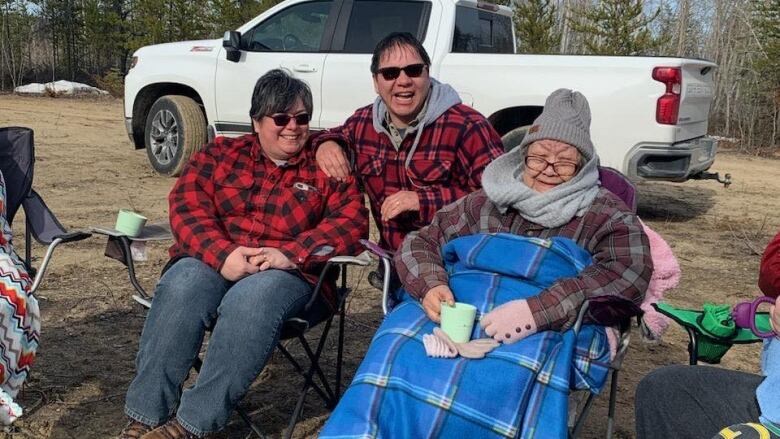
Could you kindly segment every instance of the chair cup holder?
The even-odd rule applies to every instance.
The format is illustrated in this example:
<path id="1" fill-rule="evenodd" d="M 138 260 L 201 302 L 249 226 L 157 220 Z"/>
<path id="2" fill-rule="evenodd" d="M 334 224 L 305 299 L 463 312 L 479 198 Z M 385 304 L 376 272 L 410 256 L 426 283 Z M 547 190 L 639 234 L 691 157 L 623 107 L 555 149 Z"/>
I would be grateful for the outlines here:
<path id="1" fill-rule="evenodd" d="M 718 364 L 726 353 L 733 345 L 730 343 L 724 343 L 709 337 L 702 335 L 698 337 L 697 344 L 697 354 L 698 360 L 711 364 Z"/>

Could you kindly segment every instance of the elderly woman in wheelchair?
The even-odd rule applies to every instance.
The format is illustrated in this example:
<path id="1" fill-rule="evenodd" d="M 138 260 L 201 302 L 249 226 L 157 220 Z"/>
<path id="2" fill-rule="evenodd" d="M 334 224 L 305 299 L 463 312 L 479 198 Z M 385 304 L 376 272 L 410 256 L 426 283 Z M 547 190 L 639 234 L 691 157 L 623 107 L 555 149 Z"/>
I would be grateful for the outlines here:
<path id="1" fill-rule="evenodd" d="M 281 70 L 271 70 L 258 80 L 251 98 L 250 114 L 254 133 L 233 139 L 220 137 L 195 154 L 170 193 L 170 220 L 176 243 L 170 249 L 171 260 L 159 282 L 142 332 L 136 364 L 138 373 L 127 390 L 125 412 L 132 420 L 121 434 L 121 438 L 180 438 L 201 437 L 224 428 L 232 411 L 273 352 L 283 321 L 299 313 L 310 299 L 324 262 L 332 256 L 357 253 L 360 238 L 367 233 L 367 213 L 357 186 L 352 178 L 340 183 L 319 172 L 307 142 L 313 99 L 307 84 Z M 201 348 L 206 330 L 212 330 L 205 357 L 195 384 L 182 392 L 182 386 Z M 334 297 L 324 288 L 321 307 L 334 306 Z"/>
<path id="2" fill-rule="evenodd" d="M 518 147 L 495 160 L 485 170 L 481 189 L 439 211 L 430 225 L 406 237 L 394 260 L 405 289 L 377 332 L 367 354 L 348 390 L 319 437 L 567 437 L 567 402 L 570 389 L 581 388 L 598 392 L 606 379 L 610 356 L 604 325 L 616 325 L 638 314 L 653 268 L 647 238 L 636 215 L 618 197 L 599 184 L 598 158 L 589 135 L 590 110 L 582 94 L 561 88 L 549 96 L 544 109 Z M 437 327 L 444 307 L 462 301 L 477 307 L 475 326 L 469 343 L 454 343 Z M 438 343 L 427 343 L 433 333 L 450 349 L 435 349 Z M 572 330 L 580 314 L 586 324 Z M 581 314 L 587 300 L 589 307 Z"/>

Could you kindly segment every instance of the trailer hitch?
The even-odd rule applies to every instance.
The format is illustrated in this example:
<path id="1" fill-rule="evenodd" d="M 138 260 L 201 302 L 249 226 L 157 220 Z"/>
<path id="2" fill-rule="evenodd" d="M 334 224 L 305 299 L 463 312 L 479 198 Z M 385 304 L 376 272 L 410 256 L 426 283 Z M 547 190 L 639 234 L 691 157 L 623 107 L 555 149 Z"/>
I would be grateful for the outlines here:
<path id="1" fill-rule="evenodd" d="M 724 185 L 725 188 L 728 188 L 732 182 L 730 173 L 725 173 L 723 179 L 718 172 L 712 172 L 702 171 L 702 172 L 695 174 L 690 177 L 691 179 L 700 180 L 715 180 Z"/>

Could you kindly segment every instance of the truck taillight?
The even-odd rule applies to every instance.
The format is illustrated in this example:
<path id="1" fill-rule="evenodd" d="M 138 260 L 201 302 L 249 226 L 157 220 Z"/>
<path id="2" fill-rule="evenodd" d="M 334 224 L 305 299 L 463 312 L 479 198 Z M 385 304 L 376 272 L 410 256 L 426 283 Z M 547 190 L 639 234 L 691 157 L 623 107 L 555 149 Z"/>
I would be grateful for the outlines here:
<path id="1" fill-rule="evenodd" d="M 682 75 L 680 67 L 654 67 L 652 74 L 652 78 L 657 81 L 664 83 L 666 87 L 665 93 L 657 100 L 656 115 L 656 121 L 660 124 L 664 124 L 675 125 L 678 120 L 679 109 L 681 97 L 682 81 Z"/>

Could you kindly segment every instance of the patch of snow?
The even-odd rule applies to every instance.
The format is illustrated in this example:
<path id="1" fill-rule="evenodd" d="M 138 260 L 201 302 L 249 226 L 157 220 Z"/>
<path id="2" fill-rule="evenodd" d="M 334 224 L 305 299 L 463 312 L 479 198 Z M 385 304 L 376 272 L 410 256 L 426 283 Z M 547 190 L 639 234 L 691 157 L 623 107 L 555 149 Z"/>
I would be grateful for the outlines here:
<path id="1" fill-rule="evenodd" d="M 39 83 L 32 83 L 16 87 L 14 90 L 15 93 L 26 94 L 45 94 L 68 95 L 84 94 L 107 95 L 109 92 L 85 84 L 63 80 L 43 84 Z"/>
<path id="2" fill-rule="evenodd" d="M 716 140 L 720 142 L 720 141 L 724 141 L 732 143 L 736 143 L 740 141 L 739 140 L 738 138 L 726 137 L 722 136 L 712 135 L 711 137 Z"/>

